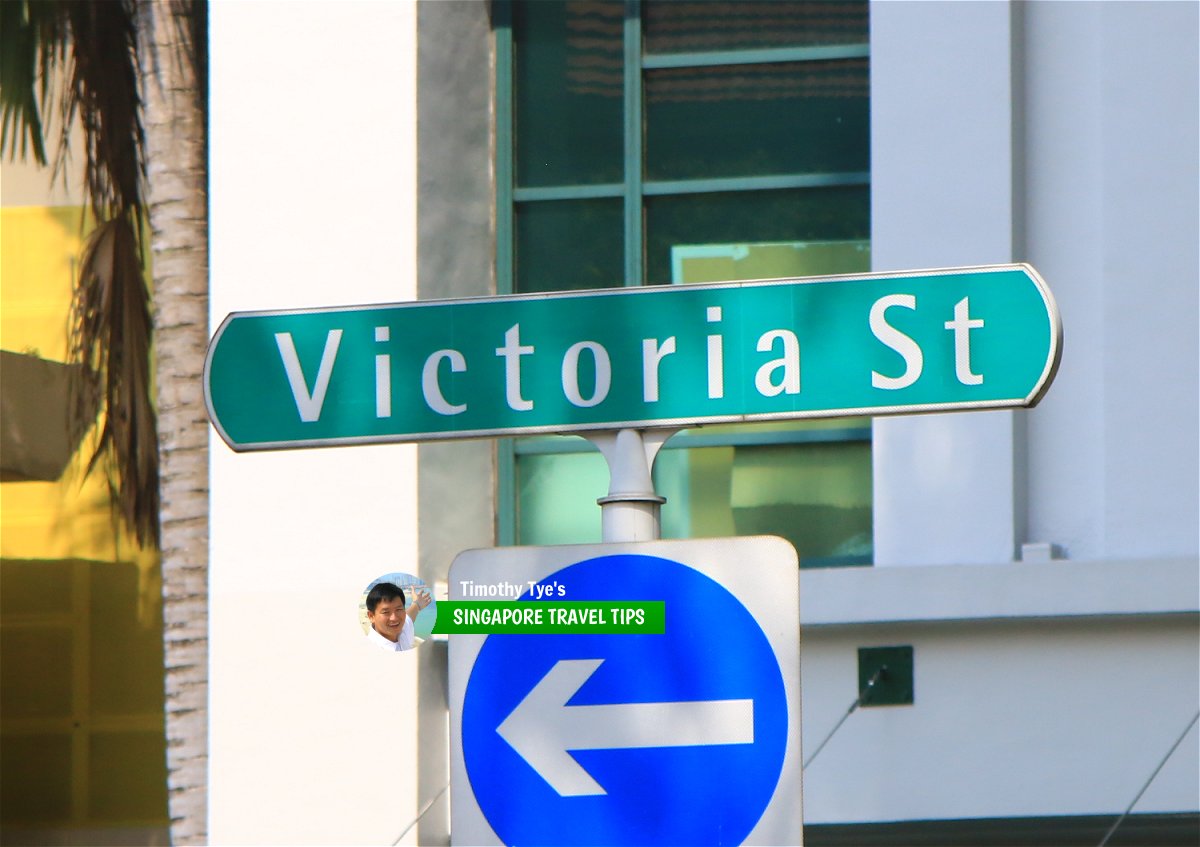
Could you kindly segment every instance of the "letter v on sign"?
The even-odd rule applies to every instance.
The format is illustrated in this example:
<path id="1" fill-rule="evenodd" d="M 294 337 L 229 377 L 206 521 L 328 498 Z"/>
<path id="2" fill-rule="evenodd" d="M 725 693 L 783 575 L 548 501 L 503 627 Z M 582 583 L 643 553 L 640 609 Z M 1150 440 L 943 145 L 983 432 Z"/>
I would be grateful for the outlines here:
<path id="1" fill-rule="evenodd" d="M 309 391 L 291 333 L 275 333 L 275 338 L 301 421 L 310 422 L 319 420 L 342 333 L 341 328 L 328 331 L 316 379 L 311 394 Z"/>

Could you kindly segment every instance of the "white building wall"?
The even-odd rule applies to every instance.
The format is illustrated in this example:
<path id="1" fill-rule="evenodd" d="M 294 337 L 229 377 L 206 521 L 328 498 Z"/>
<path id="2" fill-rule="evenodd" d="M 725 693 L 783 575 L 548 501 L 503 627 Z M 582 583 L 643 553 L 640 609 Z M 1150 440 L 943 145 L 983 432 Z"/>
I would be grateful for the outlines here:
<path id="1" fill-rule="evenodd" d="M 1163 670 L 1196 664 L 1195 627 L 1156 620 L 1066 619 L 891 625 L 885 631 L 830 629 L 806 631 L 802 667 L 805 743 L 810 751 L 827 735 L 855 697 L 857 648 L 906 644 L 914 646 L 914 706 L 858 709 L 804 774 L 806 824 L 882 821 L 1085 815 L 1117 815 L 1126 808 L 1195 713 L 1197 686 Z M 1198 764 L 1194 730 L 1136 806 L 1136 813 L 1196 811 Z M 838 696 L 810 696 L 821 690 Z"/>
<path id="2" fill-rule="evenodd" d="M 1013 261 L 1019 208 L 1013 185 L 1019 150 L 1014 149 L 1013 14 L 1008 3 L 875 2 L 871 6 L 871 92 L 872 266 L 877 271 L 980 265 Z M 1011 562 L 1018 541 L 1015 503 L 1017 433 L 1013 411 L 875 419 L 873 430 L 875 566 Z"/>
<path id="3" fill-rule="evenodd" d="M 1076 560 L 1197 553 L 1197 312 L 1197 129 L 1196 5 L 1183 3 L 877 3 L 872 4 L 872 141 L 873 265 L 880 270 L 1027 260 L 1039 269 L 1054 292 L 1064 319 L 1064 352 L 1059 376 L 1040 407 L 1028 413 L 998 412 L 877 420 L 874 427 L 876 565 L 1011 562 L 1024 542 L 1052 542 Z"/>
<path id="4" fill-rule="evenodd" d="M 1200 655 L 1196 611 L 1200 577 L 1194 558 L 1156 560 L 807 570 L 801 573 L 803 744 L 809 757 L 840 721 L 857 694 L 857 648 L 912 645 L 914 704 L 859 709 L 835 734 L 804 774 L 804 811 L 807 824 L 845 824 L 872 821 L 1120 815 L 1186 727 L 1200 702 Z M 1137 813 L 1196 811 L 1200 791 L 1200 745 L 1194 728 L 1135 807 Z"/>
<path id="5" fill-rule="evenodd" d="M 1121 814 L 1184 728 L 1200 703 L 1198 522 L 1197 231 L 1197 5 L 1170 3 L 874 3 L 871 10 L 873 260 L 878 270 L 1028 260 L 1043 273 L 1061 307 L 1065 337 L 1062 368 L 1037 409 L 877 420 L 874 430 L 876 568 L 802 572 L 804 743 L 811 752 L 843 715 L 856 693 L 856 647 L 913 645 L 915 704 L 858 710 L 804 775 L 806 823 Z M 1134 809 L 1135 813 L 1196 811 L 1200 798 L 1200 735 L 1194 727 Z M 1014 563 L 1027 542 L 1057 543 L 1071 562 Z"/>
<path id="6" fill-rule="evenodd" d="M 1080 4 L 1071 10 L 1060 4 L 1038 4 L 1027 9 L 1026 171 L 1028 184 L 1027 247 L 1030 258 L 1052 284 L 1064 320 L 1064 354 L 1056 383 L 1029 420 L 1029 536 L 1061 545 L 1068 556 L 1084 560 L 1104 557 L 1105 518 L 1104 321 L 1103 297 L 1104 199 L 1101 85 L 1104 63 L 1100 4 Z"/>
<path id="7" fill-rule="evenodd" d="M 1066 329 L 1062 372 L 1043 406 L 1030 416 L 1030 525 L 1033 538 L 1061 543 L 1072 558 L 1197 555 L 1198 365 L 1196 322 L 1198 307 L 1198 218 L 1197 79 L 1197 5 L 1193 3 L 1032 3 L 1027 8 L 1027 115 L 1029 256 L 1057 292 Z"/>
<path id="8" fill-rule="evenodd" d="M 407 445 L 234 455 L 215 434 L 211 440 L 210 751 L 209 812 L 213 844 L 391 844 L 416 816 L 416 655 L 368 651 L 356 615 L 361 593 L 372 579 L 391 571 L 417 572 L 416 447 Z M 230 311 L 401 301 L 415 298 L 415 4 L 414 3 L 214 3 L 211 8 L 211 307 L 213 327 Z"/>

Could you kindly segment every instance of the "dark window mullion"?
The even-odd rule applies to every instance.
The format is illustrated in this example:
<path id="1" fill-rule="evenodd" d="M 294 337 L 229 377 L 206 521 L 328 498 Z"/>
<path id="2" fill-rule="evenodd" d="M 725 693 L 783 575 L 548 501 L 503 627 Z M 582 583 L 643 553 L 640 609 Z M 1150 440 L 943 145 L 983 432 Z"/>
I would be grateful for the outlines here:
<path id="1" fill-rule="evenodd" d="M 757 176 L 675 180 L 642 180 L 640 186 L 641 196 L 771 190 L 869 184 L 870 176 L 866 171 L 850 172 L 784 173 Z M 624 197 L 626 193 L 626 184 L 568 185 L 513 188 L 512 199 L 517 203 L 546 201 Z"/>
<path id="2" fill-rule="evenodd" d="M 642 198 L 643 146 L 641 0 L 626 0 L 624 24 L 624 285 L 639 286 L 643 284 L 643 225 Z"/>
<path id="3" fill-rule="evenodd" d="M 513 212 L 514 194 L 513 73 L 512 0 L 499 0 L 494 5 L 494 24 L 497 56 L 495 97 L 496 191 L 496 289 L 498 294 L 511 294 L 515 291 L 513 246 L 514 242 Z"/>
<path id="4" fill-rule="evenodd" d="M 497 57 L 495 90 L 496 220 L 495 274 L 497 294 L 510 294 L 515 290 L 514 277 L 513 175 L 514 171 L 513 104 L 513 49 L 511 0 L 498 0 L 493 7 Z M 496 511 L 495 538 L 498 546 L 508 546 L 516 543 L 516 515 L 514 438 L 496 439 Z"/>

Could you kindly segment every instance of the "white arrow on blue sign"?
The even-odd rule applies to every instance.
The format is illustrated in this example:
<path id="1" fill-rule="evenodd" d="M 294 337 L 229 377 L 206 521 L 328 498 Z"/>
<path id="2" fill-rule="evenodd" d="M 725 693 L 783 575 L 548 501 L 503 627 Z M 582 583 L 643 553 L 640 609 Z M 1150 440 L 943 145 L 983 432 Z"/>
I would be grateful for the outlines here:
<path id="1" fill-rule="evenodd" d="M 795 550 L 782 539 L 760 537 L 559 547 L 476 550 L 460 554 L 450 571 L 450 599 L 478 599 L 493 586 L 522 586 L 521 602 L 537 603 L 532 585 L 550 586 L 552 600 L 663 600 L 666 630 L 661 634 L 536 634 L 453 635 L 450 642 L 453 844 L 615 845 L 661 843 L 701 845 L 801 843 L 798 576 Z"/>
<path id="2" fill-rule="evenodd" d="M 497 729 L 497 733 L 562 797 L 602 795 L 607 793 L 567 751 L 681 747 L 753 743 L 753 700 L 712 700 L 594 705 L 567 705 L 600 666 L 605 659 L 566 659 L 557 661 L 535 687 Z"/>

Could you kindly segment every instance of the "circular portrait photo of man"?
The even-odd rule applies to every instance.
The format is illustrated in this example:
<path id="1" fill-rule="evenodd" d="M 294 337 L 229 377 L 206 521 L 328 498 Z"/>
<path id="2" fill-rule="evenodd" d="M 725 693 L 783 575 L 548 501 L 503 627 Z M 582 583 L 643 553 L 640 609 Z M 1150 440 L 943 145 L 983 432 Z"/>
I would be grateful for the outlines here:
<path id="1" fill-rule="evenodd" d="M 360 599 L 359 619 L 369 645 L 381 650 L 394 651 L 411 650 L 430 638 L 436 617 L 436 605 L 425 582 L 414 575 L 398 572 L 383 575 L 371 582 Z"/>

